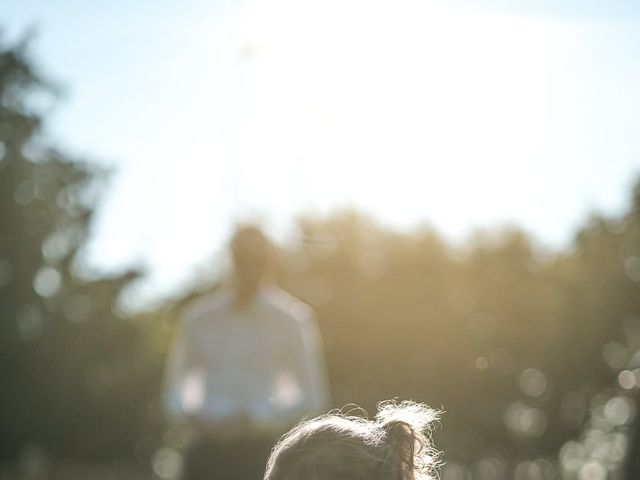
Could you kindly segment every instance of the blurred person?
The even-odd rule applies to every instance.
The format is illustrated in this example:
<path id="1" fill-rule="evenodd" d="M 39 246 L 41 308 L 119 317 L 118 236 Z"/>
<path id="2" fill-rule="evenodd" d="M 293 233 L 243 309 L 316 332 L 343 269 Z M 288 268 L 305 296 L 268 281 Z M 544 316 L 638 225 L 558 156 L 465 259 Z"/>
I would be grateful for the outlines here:
<path id="1" fill-rule="evenodd" d="M 257 480 L 263 477 L 266 461 L 275 439 L 306 415 L 324 410 L 328 404 L 328 392 L 321 341 L 311 310 L 308 306 L 274 286 L 269 280 L 274 261 L 274 251 L 269 241 L 257 226 L 245 226 L 237 230 L 231 242 L 233 273 L 231 289 L 199 299 L 185 309 L 181 316 L 179 330 L 169 355 L 166 377 L 165 401 L 169 413 L 174 420 L 185 421 L 193 433 L 194 440 L 186 452 L 184 477 L 188 480 L 210 479 L 239 480 Z"/>
<path id="2" fill-rule="evenodd" d="M 274 448 L 267 465 L 265 480 L 432 480 L 437 478 L 438 454 L 433 448 L 429 440 L 430 431 L 439 414 L 425 405 L 412 402 L 382 402 L 373 420 L 336 413 L 331 413 L 301 423 L 284 436 Z"/>

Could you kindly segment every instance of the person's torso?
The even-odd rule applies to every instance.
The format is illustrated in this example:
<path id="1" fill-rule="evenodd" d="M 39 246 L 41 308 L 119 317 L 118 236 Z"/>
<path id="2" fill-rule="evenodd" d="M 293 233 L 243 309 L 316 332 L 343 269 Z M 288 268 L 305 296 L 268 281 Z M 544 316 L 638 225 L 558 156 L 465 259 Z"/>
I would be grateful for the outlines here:
<path id="1" fill-rule="evenodd" d="M 293 410 L 301 403 L 304 394 L 301 363 L 304 359 L 301 351 L 299 318 L 296 314 L 296 308 L 301 308 L 293 301 L 276 297 L 272 292 L 262 293 L 249 305 L 243 308 L 235 308 L 230 298 L 217 303 L 216 307 L 205 310 L 199 315 L 192 331 L 190 344 L 202 375 L 202 416 L 222 417 L 240 414 L 249 416 L 255 423 L 268 422 Z"/>

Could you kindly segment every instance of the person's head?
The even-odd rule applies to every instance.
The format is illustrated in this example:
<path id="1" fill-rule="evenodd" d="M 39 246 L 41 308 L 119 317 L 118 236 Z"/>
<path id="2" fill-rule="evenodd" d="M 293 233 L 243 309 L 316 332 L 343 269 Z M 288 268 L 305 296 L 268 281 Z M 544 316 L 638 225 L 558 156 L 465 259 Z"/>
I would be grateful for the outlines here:
<path id="1" fill-rule="evenodd" d="M 270 265 L 272 252 L 270 243 L 260 228 L 254 225 L 246 225 L 238 228 L 232 238 L 230 245 L 234 269 L 235 278 L 237 282 L 237 287 L 243 292 L 252 292 L 257 291 Z"/>
<path id="2" fill-rule="evenodd" d="M 439 413 L 422 404 L 411 402 L 385 402 L 380 405 L 377 414 L 373 420 L 333 413 L 300 423 L 284 436 L 275 446 L 267 463 L 265 480 L 420 480 L 435 479 L 438 455 L 431 445 L 429 436 L 433 423 L 438 420 Z"/>

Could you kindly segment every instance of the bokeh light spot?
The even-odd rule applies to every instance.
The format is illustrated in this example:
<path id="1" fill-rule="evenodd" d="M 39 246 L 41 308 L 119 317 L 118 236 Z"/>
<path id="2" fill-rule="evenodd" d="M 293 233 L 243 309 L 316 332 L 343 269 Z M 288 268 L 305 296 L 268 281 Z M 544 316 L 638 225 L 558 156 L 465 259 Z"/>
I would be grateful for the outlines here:
<path id="1" fill-rule="evenodd" d="M 631 256 L 626 259 L 624 265 L 625 271 L 627 275 L 632 281 L 636 282 L 640 282 L 640 257 L 636 256 Z"/>
<path id="2" fill-rule="evenodd" d="M 45 266 L 39 270 L 34 278 L 33 287 L 37 294 L 43 297 L 48 298 L 54 296 L 59 290 L 61 286 L 62 280 L 61 276 L 55 268 L 49 266 Z"/>
<path id="3" fill-rule="evenodd" d="M 547 388 L 548 384 L 547 376 L 539 370 L 534 368 L 530 368 L 523 371 L 520 375 L 518 381 L 521 390 L 527 395 L 533 397 L 539 397 L 544 394 Z"/>
<path id="4" fill-rule="evenodd" d="M 542 410 L 530 406 L 522 402 L 518 401 L 512 404 L 507 410 L 505 414 L 505 423 L 508 429 L 514 434 L 527 437 L 537 437 L 543 434 L 546 430 L 548 422 L 546 414 Z"/>
<path id="5" fill-rule="evenodd" d="M 564 470 L 568 472 L 577 472 L 583 464 L 586 454 L 584 446 L 575 441 L 568 441 L 561 449 L 559 455 L 561 464 Z"/>
<path id="6" fill-rule="evenodd" d="M 589 461 L 580 468 L 578 475 L 578 480 L 605 480 L 607 475 L 605 467 L 601 463 L 597 461 Z"/>
<path id="7" fill-rule="evenodd" d="M 70 235 L 61 231 L 57 231 L 46 239 L 42 246 L 42 251 L 43 255 L 48 262 L 54 262 L 63 258 L 69 251 L 72 245 Z"/>
<path id="8" fill-rule="evenodd" d="M 628 423 L 635 417 L 635 405 L 627 396 L 619 396 L 618 397 L 614 397 L 608 400 L 604 407 L 604 415 L 609 423 L 615 426 L 620 426 Z"/>
<path id="9" fill-rule="evenodd" d="M 489 365 L 489 360 L 485 357 L 478 357 L 475 361 L 475 366 L 477 369 L 482 371 L 487 369 Z"/>
<path id="10" fill-rule="evenodd" d="M 618 374 L 618 382 L 621 387 L 627 390 L 632 389 L 637 386 L 636 379 L 635 375 L 630 370 L 624 370 Z"/>
<path id="11" fill-rule="evenodd" d="M 152 461 L 152 466 L 154 473 L 162 479 L 170 480 L 179 478 L 182 468 L 182 459 L 180 455 L 176 450 L 166 447 L 158 450 L 154 455 Z"/>

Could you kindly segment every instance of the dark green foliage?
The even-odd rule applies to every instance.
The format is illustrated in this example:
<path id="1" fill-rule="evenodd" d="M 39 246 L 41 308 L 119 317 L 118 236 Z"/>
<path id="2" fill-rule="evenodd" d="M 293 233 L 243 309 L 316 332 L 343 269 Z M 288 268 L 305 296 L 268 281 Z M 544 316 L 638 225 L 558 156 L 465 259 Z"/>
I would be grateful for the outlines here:
<path id="1" fill-rule="evenodd" d="M 32 443 L 42 444 L 49 451 L 63 455 L 94 456 L 130 455 L 133 450 L 132 443 L 148 421 L 145 409 L 157 382 L 158 368 L 153 370 L 140 327 L 133 321 L 116 317 L 112 309 L 121 288 L 132 278 L 130 274 L 115 278 L 89 281 L 78 274 L 77 255 L 87 236 L 95 201 L 93 193 L 99 192 L 105 178 L 104 173 L 49 147 L 40 136 L 42 118 L 28 104 L 31 95 L 51 93 L 25 59 L 25 46 L 12 47 L 0 42 L 0 301 L 2 318 L 0 325 L 0 456 L 15 457 L 23 446 Z"/>

